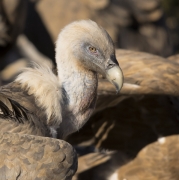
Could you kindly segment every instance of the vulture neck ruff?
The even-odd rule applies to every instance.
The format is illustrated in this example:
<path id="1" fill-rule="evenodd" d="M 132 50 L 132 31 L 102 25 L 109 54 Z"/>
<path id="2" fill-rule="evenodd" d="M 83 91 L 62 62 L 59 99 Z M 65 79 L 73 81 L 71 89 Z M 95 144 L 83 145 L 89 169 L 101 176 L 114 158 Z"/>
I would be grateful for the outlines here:
<path id="1" fill-rule="evenodd" d="M 61 87 L 59 83 L 58 79 L 53 73 L 50 67 L 44 65 L 42 66 L 35 64 L 33 68 L 25 68 L 21 74 L 17 77 L 16 82 L 21 84 L 21 88 L 26 91 L 29 96 L 34 96 L 35 101 L 37 106 L 43 111 L 45 110 L 45 113 L 47 118 L 45 123 L 50 127 L 54 128 L 59 126 L 62 120 L 61 113 L 61 105 L 60 103 L 62 99 L 61 92 Z"/>

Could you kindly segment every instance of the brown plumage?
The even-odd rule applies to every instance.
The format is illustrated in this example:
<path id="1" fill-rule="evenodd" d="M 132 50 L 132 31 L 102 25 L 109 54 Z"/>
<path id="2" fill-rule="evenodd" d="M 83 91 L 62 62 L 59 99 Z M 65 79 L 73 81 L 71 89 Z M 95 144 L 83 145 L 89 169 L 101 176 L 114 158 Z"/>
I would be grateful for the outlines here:
<path id="1" fill-rule="evenodd" d="M 33 96 L 29 96 L 27 92 L 23 91 L 22 91 L 20 83 L 19 84 L 14 82 L 13 83 L 0 87 L 0 107 L 1 111 L 0 116 L 0 122 L 1 132 L 9 132 L 27 134 L 50 137 L 51 135 L 49 130 L 46 126 L 44 121 L 44 123 L 38 120 L 39 119 L 44 119 L 45 115 L 35 102 L 35 98 Z M 6 120 L 1 120 L 4 119 Z"/>
<path id="2" fill-rule="evenodd" d="M 0 164 L 0 172 L 1 180 L 9 179 L 30 180 L 40 180 L 44 179 L 49 180 L 70 180 L 74 173 L 76 169 L 77 165 L 76 153 L 70 144 L 64 141 L 45 137 L 35 136 L 25 134 L 23 135 L 16 133 L 10 133 L 0 133 L 0 151 L 1 155 Z"/>
<path id="3" fill-rule="evenodd" d="M 158 141 L 147 146 L 141 150 L 135 159 L 119 169 L 118 172 L 118 180 L 125 180 L 123 179 L 130 180 L 162 180 L 178 180 L 179 178 L 179 173 L 178 169 L 179 163 L 178 155 L 179 147 L 179 135 L 174 135 L 176 136 L 171 136 L 159 139 Z"/>

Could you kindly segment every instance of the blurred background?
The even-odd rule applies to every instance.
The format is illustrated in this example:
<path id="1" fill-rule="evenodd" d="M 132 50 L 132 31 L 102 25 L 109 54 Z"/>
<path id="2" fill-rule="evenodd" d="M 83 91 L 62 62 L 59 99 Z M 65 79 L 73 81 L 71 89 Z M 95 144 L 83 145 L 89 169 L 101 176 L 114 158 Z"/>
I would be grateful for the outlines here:
<path id="1" fill-rule="evenodd" d="M 90 19 L 95 21 L 106 29 L 112 38 L 117 48 L 146 52 L 166 58 L 179 53 L 179 0 L 75 0 L 71 1 L 65 0 L 0 0 L 0 85 L 4 85 L 13 80 L 23 67 L 33 61 L 40 63 L 46 63 L 53 62 L 55 68 L 55 42 L 60 31 L 63 27 L 73 21 L 83 19 Z M 150 95 L 146 97 L 141 96 L 129 98 L 116 106 L 96 113 L 82 130 L 68 139 L 76 148 L 79 155 L 79 169 L 77 174 L 73 179 L 84 179 L 115 180 L 116 176 L 112 176 L 120 166 L 129 162 L 135 157 L 141 149 L 161 137 L 179 133 L 179 127 L 178 114 L 174 117 L 172 108 L 168 107 L 169 97 L 165 97 L 165 101 L 161 97 L 157 98 Z M 102 135 L 99 133 L 103 130 L 108 133 L 105 141 L 101 141 Z M 139 170 L 135 170 L 131 176 L 133 180 L 142 180 L 139 176 L 135 179 L 133 174 Z M 104 97 L 100 100 L 105 102 Z M 127 115 L 123 114 L 127 111 Z"/>

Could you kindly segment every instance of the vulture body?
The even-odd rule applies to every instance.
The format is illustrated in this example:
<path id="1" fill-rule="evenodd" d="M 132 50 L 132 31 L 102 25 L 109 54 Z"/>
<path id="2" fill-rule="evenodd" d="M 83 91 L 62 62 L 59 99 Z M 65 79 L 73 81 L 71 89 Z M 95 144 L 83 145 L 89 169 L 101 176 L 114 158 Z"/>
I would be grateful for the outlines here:
<path id="1" fill-rule="evenodd" d="M 157 142 L 149 144 L 149 145 L 142 149 L 134 160 L 128 163 L 122 167 L 117 171 L 118 175 L 118 180 L 124 180 L 122 179 L 133 180 L 144 180 L 142 179 L 151 180 L 161 180 L 159 179 L 167 180 L 171 179 L 172 180 L 178 180 L 179 178 L 179 173 L 178 169 L 179 161 L 178 157 L 179 145 L 179 137 L 178 135 L 174 135 L 172 136 L 164 137 L 159 139 Z"/>
<path id="2" fill-rule="evenodd" d="M 69 24 L 63 29 L 58 37 L 56 49 L 56 57 L 58 76 L 52 73 L 51 67 L 36 65 L 31 68 L 27 68 L 16 78 L 14 82 L 0 88 L 0 124 L 2 141 L 0 154 L 7 154 L 10 161 L 6 165 L 6 156 L 0 163 L 2 169 L 11 169 L 11 178 L 26 179 L 71 179 L 76 170 L 76 155 L 72 147 L 66 142 L 61 140 L 53 139 L 57 137 L 62 139 L 81 128 L 89 118 L 94 110 L 97 94 L 97 72 L 105 75 L 118 91 L 121 89 L 123 81 L 123 75 L 115 56 L 115 51 L 113 43 L 109 35 L 103 28 L 98 26 L 95 22 L 88 20 L 83 20 Z M 2 180 L 10 176 L 8 170 L 0 174 L 3 177 Z M 18 170 L 16 171 L 16 163 L 18 163 Z"/>
<path id="3" fill-rule="evenodd" d="M 114 151 L 114 152 L 103 152 L 90 153 L 86 155 L 79 157 L 78 161 L 79 165 L 78 170 L 72 180 L 84 180 L 82 179 L 91 180 L 145 180 L 179 180 L 179 173 L 178 169 L 179 161 L 178 157 L 179 145 L 179 135 L 173 135 L 169 136 L 160 138 L 155 142 L 148 145 L 141 150 L 134 159 L 129 162 L 127 158 L 123 153 Z"/>

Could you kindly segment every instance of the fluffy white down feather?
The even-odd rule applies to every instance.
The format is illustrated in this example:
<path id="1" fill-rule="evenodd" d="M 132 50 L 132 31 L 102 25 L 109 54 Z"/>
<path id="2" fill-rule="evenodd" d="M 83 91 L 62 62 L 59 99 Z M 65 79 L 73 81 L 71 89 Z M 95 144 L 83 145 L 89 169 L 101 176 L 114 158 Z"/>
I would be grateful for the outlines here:
<path id="1" fill-rule="evenodd" d="M 45 109 L 47 117 L 47 123 L 54 127 L 55 126 L 60 126 L 58 125 L 62 122 L 61 109 L 61 105 L 62 97 L 61 86 L 59 82 L 58 78 L 52 71 L 50 67 L 43 65 L 44 66 L 36 64 L 35 64 L 33 68 L 25 68 L 21 74 L 17 77 L 15 81 L 21 83 L 23 89 L 27 91 L 29 95 L 34 95 L 37 105 Z M 53 122 L 50 121 L 53 119 Z"/>

